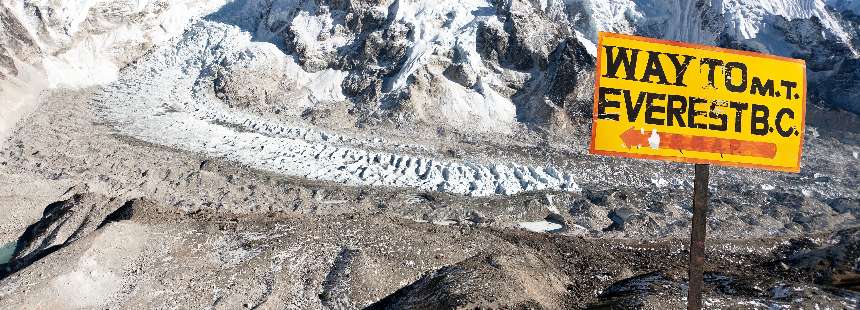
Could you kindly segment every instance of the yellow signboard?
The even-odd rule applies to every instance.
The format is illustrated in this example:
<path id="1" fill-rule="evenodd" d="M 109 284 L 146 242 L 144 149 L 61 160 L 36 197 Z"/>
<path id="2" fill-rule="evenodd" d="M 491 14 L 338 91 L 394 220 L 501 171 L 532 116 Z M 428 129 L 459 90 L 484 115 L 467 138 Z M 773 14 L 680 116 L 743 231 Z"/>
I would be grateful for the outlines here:
<path id="1" fill-rule="evenodd" d="M 799 172 L 804 130 L 806 91 L 805 61 L 757 53 L 603 32 L 599 36 L 592 135 L 590 151 L 595 154 L 696 163 L 705 163 L 793 172 Z"/>

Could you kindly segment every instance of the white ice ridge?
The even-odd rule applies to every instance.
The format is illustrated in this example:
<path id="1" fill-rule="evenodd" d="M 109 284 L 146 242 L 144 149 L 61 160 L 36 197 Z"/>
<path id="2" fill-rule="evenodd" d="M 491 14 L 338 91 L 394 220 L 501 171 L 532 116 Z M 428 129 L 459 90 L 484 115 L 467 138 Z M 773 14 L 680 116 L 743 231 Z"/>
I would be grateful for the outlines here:
<path id="1" fill-rule="evenodd" d="M 123 70 L 118 80 L 108 85 L 94 100 L 100 116 L 108 120 L 123 134 L 153 143 L 224 158 L 259 169 L 286 175 L 359 186 L 411 187 L 422 190 L 481 196 L 539 190 L 580 191 L 574 180 L 576 175 L 549 167 L 533 167 L 509 163 L 484 164 L 473 162 L 456 162 L 366 150 L 350 146 L 349 139 L 226 109 L 221 102 L 199 93 L 195 86 L 211 65 L 237 54 L 252 44 L 269 44 L 249 42 L 250 38 L 236 27 L 210 22 L 199 22 L 189 28 L 184 36 L 141 59 L 138 63 Z"/>

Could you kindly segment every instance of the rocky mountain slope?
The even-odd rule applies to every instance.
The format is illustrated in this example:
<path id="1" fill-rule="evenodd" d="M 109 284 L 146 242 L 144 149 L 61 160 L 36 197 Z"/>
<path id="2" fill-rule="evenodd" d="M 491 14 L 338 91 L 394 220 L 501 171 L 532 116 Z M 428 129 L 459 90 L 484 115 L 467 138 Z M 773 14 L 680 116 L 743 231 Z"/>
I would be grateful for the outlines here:
<path id="1" fill-rule="evenodd" d="M 561 125 L 579 120 L 588 110 L 596 31 L 611 31 L 753 50 L 806 59 L 813 77 L 813 95 L 821 105 L 860 113 L 852 94 L 857 85 L 845 78 L 854 74 L 858 48 L 857 5 L 847 0 L 704 1 L 658 0 L 481 0 L 432 2 L 414 1 L 308 1 L 240 0 L 228 2 L 195 0 L 191 1 L 83 1 L 79 2 L 7 1 L 2 4 L 3 25 L 0 69 L 4 92 L 27 95 L 46 87 L 104 84 L 117 78 L 117 71 L 150 49 L 183 32 L 190 21 L 198 17 L 236 27 L 250 34 L 254 41 L 272 43 L 281 53 L 248 54 L 242 62 L 226 67 L 217 79 L 216 93 L 228 106 L 260 113 L 291 109 L 280 104 L 288 100 L 296 107 L 284 112 L 302 113 L 305 108 L 346 101 L 350 112 L 358 116 L 357 124 L 391 121 L 398 124 L 442 124 L 463 130 L 508 133 L 523 125 Z M 19 99 L 2 103 L 7 128 L 26 105 Z M 264 76 L 242 73 L 264 67 L 276 68 Z M 234 85 L 256 85 L 252 90 Z M 846 81 L 833 88 L 832 81 Z"/>

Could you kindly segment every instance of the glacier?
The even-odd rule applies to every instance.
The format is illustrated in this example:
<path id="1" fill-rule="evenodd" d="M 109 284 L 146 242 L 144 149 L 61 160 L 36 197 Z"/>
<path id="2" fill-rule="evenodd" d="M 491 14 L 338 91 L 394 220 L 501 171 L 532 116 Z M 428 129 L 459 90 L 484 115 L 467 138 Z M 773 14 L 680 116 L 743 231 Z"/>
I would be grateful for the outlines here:
<path id="1" fill-rule="evenodd" d="M 401 138 L 447 133 L 501 137 L 540 135 L 541 131 L 564 132 L 576 139 L 589 116 L 597 31 L 609 31 L 753 50 L 808 59 L 812 83 L 825 83 L 839 74 L 852 74 L 851 61 L 857 58 L 857 28 L 845 15 L 858 7 L 847 0 L 723 0 L 701 1 L 663 0 L 428 1 L 402 0 L 366 1 L 255 0 L 213 1 L 7 1 L 2 2 L 3 22 L 26 30 L 26 34 L 2 31 L 2 54 L 12 62 L 4 62 L 0 132 L 8 130 L 31 110 L 40 90 L 55 87 L 105 86 L 94 104 L 104 119 L 112 121 L 122 133 L 155 143 L 230 159 L 253 167 L 301 177 L 357 185 L 407 186 L 472 195 L 508 194 L 541 189 L 578 190 L 578 173 L 554 167 L 503 162 L 441 159 L 432 143 L 402 147 Z M 307 114 L 342 112 L 333 124 L 319 126 L 308 123 Z M 389 130 L 394 138 L 367 138 L 368 130 Z M 859 107 L 855 101 L 833 101 L 843 108 Z M 857 86 L 851 83 L 825 91 L 848 91 Z"/>

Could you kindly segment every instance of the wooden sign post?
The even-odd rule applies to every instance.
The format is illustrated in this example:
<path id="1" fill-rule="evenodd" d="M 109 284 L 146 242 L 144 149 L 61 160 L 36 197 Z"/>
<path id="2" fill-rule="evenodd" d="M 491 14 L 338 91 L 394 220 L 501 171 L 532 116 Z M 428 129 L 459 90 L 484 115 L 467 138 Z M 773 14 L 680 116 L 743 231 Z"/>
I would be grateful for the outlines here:
<path id="1" fill-rule="evenodd" d="M 695 171 L 690 250 L 688 309 L 701 309 L 702 301 L 708 195 L 709 164 L 799 173 L 806 111 L 806 72 L 805 61 L 777 56 L 633 36 L 600 32 L 599 36 L 590 152 L 594 154 L 646 159 L 657 159 L 696 164 Z"/>
<path id="2" fill-rule="evenodd" d="M 702 305 L 703 276 L 704 270 L 706 229 L 708 201 L 709 192 L 708 188 L 709 178 L 709 164 L 696 164 L 695 169 L 693 203 L 693 210 L 689 256 L 689 269 L 688 276 L 689 280 L 688 291 L 688 309 L 701 309 Z"/>

